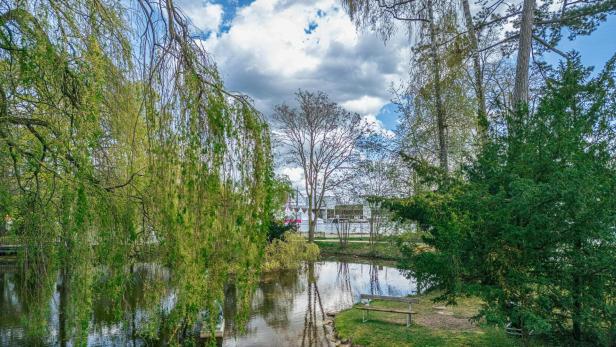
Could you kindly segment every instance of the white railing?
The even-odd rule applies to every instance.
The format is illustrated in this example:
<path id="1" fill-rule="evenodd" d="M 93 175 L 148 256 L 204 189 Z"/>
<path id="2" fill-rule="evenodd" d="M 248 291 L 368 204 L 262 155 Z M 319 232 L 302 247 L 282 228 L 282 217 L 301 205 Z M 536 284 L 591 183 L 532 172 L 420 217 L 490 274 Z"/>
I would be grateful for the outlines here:
<path id="1" fill-rule="evenodd" d="M 333 235 L 337 234 L 336 223 L 328 222 L 323 222 L 319 221 L 316 226 L 316 233 L 318 234 Z M 351 222 L 349 229 L 350 234 L 358 235 L 361 234 L 370 234 L 370 224 L 367 222 Z M 385 225 L 380 227 L 379 234 L 389 234 L 396 233 L 400 231 L 398 228 L 390 226 Z M 308 233 L 308 222 L 303 220 L 298 229 L 300 233 Z"/>

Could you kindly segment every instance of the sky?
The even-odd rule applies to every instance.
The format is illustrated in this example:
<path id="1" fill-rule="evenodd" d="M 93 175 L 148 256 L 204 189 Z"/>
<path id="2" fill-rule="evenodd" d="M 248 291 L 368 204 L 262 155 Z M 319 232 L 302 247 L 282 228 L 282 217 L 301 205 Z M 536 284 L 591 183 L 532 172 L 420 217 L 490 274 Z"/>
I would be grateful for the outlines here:
<path id="1" fill-rule="evenodd" d="M 616 15 L 610 15 L 590 36 L 580 36 L 571 41 L 566 38 L 563 39 L 558 46 L 560 50 L 564 51 L 577 50 L 581 55 L 582 63 L 587 66 L 594 66 L 596 71 L 601 70 L 607 60 L 611 58 L 616 52 Z M 552 64 L 558 61 L 560 58 L 557 54 L 553 53 L 547 55 L 546 60 Z"/>
<path id="2" fill-rule="evenodd" d="M 386 43 L 375 33 L 357 30 L 337 0 L 177 0 L 177 4 L 192 23 L 193 31 L 216 62 L 227 89 L 247 94 L 254 99 L 256 107 L 268 117 L 277 103 L 293 103 L 294 93 L 300 88 L 313 91 L 320 90 L 329 94 L 332 99 L 351 111 L 358 112 L 377 127 L 390 130 L 396 127 L 398 116 L 396 108 L 390 101 L 392 97 L 391 88 L 406 80 L 408 75 L 409 45 L 404 31 L 394 34 Z M 583 64 L 600 66 L 616 52 L 616 16 L 610 16 L 592 36 L 579 38 L 572 42 L 564 39 L 558 48 L 567 51 L 573 49 L 581 51 Z M 287 174 L 294 183 L 301 181 L 301 169 L 285 167 L 281 172 Z M 547 53 L 545 59 L 551 63 L 557 63 L 559 56 Z"/>
<path id="3" fill-rule="evenodd" d="M 379 118 L 375 117 L 390 101 L 392 84 L 398 84 L 406 77 L 409 52 L 408 44 L 403 32 L 394 36 L 386 43 L 375 33 L 357 31 L 337 0 L 300 0 L 296 1 L 278 0 L 264 0 L 214 3 L 202 0 L 180 0 L 179 6 L 199 31 L 205 47 L 216 62 L 228 89 L 245 93 L 255 100 L 256 107 L 267 116 L 275 105 L 283 102 L 292 103 L 296 91 L 300 88 L 310 90 L 322 90 L 348 110 L 357 112 L 383 127 L 394 128 L 396 116 L 392 116 L 393 106 L 386 107 Z"/>

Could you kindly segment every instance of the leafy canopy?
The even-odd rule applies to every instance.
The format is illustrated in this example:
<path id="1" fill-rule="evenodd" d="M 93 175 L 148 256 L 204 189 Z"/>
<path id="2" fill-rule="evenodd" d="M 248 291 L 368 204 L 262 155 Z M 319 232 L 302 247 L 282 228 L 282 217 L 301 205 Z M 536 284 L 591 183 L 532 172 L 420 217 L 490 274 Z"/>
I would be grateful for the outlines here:
<path id="1" fill-rule="evenodd" d="M 577 60 L 559 68 L 559 72 L 549 80 L 536 112 L 507 115 L 507 127 L 493 137 L 483 148 L 478 158 L 456 176 L 445 177 L 428 167 L 415 163 L 428 184 L 437 189 L 402 200 L 390 201 L 389 205 L 400 218 L 417 221 L 428 232 L 424 239 L 429 251 L 420 252 L 411 244 L 402 244 L 406 255 L 403 263 L 420 281 L 445 290 L 441 299 L 453 301 L 459 295 L 479 295 L 485 302 L 481 314 L 489 323 L 510 324 L 521 329 L 524 335 L 543 334 L 571 339 L 576 343 L 607 345 L 614 343 L 616 315 L 616 166 L 614 158 L 614 144 L 616 113 L 614 74 L 616 60 L 612 59 L 596 78 L 589 79 L 590 71 L 581 67 Z"/>

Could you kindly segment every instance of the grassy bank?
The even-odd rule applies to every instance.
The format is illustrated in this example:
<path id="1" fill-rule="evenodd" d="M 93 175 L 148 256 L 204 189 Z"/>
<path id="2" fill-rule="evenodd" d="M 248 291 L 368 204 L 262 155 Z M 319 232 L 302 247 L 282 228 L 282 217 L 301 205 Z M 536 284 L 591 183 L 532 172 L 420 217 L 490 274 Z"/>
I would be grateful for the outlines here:
<path id="1" fill-rule="evenodd" d="M 378 239 L 376 240 L 379 242 L 394 242 L 397 240 L 398 236 L 384 235 L 380 235 Z M 315 236 L 315 241 L 329 241 L 331 242 L 336 241 L 339 239 L 336 237 L 324 237 L 316 235 Z M 349 240 L 354 241 L 369 241 L 371 237 L 367 236 L 353 236 L 349 238 Z"/>
<path id="2" fill-rule="evenodd" d="M 351 242 L 345 247 L 341 247 L 340 243 L 332 240 L 315 240 L 315 242 L 319 247 L 322 255 L 326 256 L 330 255 L 368 258 L 388 260 L 395 260 L 399 259 L 401 255 L 397 245 L 393 242 L 382 242 L 376 243 L 372 246 L 366 242 Z"/>
<path id="3" fill-rule="evenodd" d="M 446 306 L 440 303 L 436 304 L 432 302 L 433 295 L 419 297 L 419 303 L 413 305 L 413 311 L 418 312 L 413 317 L 413 324 L 406 328 L 404 315 L 384 312 L 370 312 L 370 318 L 368 322 L 362 323 L 362 312 L 357 309 L 349 309 L 338 314 L 335 318 L 335 328 L 340 338 L 351 340 L 354 345 L 361 345 L 366 347 L 399 346 L 522 346 L 521 341 L 506 335 L 504 330 L 490 327 L 479 327 L 468 320 L 476 314 L 481 303 L 475 299 L 463 299 L 455 306 Z M 379 302 L 375 301 L 371 305 L 382 307 L 408 308 L 405 304 L 393 302 Z M 541 346 L 533 342 L 532 346 Z"/>

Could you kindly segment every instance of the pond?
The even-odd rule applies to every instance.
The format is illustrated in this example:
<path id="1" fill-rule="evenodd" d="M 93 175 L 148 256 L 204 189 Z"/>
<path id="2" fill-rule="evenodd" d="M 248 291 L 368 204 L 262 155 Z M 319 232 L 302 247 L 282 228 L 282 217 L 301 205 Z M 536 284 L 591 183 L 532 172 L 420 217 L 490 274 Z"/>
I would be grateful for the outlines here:
<path id="1" fill-rule="evenodd" d="M 254 291 L 249 315 L 238 325 L 234 289 L 227 286 L 224 305 L 225 323 L 224 346 L 326 346 L 322 322 L 326 313 L 347 308 L 357 301 L 360 294 L 372 294 L 401 296 L 415 293 L 416 283 L 406 278 L 397 268 L 371 263 L 351 262 L 339 260 L 328 260 L 305 264 L 298 270 L 281 271 L 263 274 Z M 134 268 L 135 284 L 130 293 L 126 293 L 122 308 L 125 312 L 120 317 L 109 313 L 106 309 L 111 303 L 103 297 L 93 297 L 91 317 L 87 323 L 87 344 L 91 346 L 122 346 L 126 345 L 143 346 L 156 345 L 156 339 L 143 338 L 143 334 L 154 314 L 148 303 L 148 278 L 166 278 L 168 270 L 154 263 L 142 263 Z M 58 345 L 57 341 L 70 330 L 60 324 L 66 294 L 60 280 L 56 282 L 53 292 L 47 299 L 48 310 L 37 316 L 47 326 L 44 336 L 33 337 L 27 332 L 36 323 L 28 312 L 28 305 L 38 304 L 23 289 L 19 272 L 11 266 L 1 265 L 0 273 L 0 346 L 18 346 L 35 344 L 46 345 Z M 173 306 L 175 299 L 173 290 L 168 288 L 158 309 Z"/>

